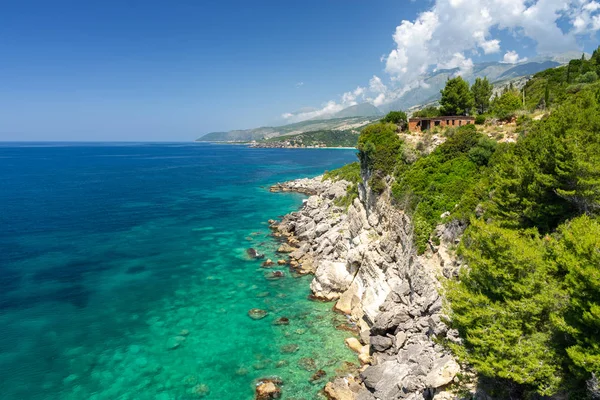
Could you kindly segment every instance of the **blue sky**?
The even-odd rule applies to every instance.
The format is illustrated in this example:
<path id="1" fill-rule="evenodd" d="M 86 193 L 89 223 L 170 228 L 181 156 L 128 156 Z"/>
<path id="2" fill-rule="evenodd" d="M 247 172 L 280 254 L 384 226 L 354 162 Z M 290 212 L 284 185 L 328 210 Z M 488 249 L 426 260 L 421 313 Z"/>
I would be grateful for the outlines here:
<path id="1" fill-rule="evenodd" d="M 395 56 L 404 51 L 409 55 L 418 50 L 406 47 L 392 36 L 400 25 L 405 38 L 416 35 L 415 44 L 419 44 L 419 26 L 444 33 L 441 23 L 429 26 L 425 17 L 434 10 L 444 16 L 444 3 L 470 3 L 476 0 L 420 1 L 182 1 L 21 1 L 3 3 L 0 15 L 0 140 L 174 140 L 192 140 L 204 132 L 286 123 L 283 116 L 298 115 L 298 110 L 314 112 L 329 104 L 341 107 L 363 101 L 384 101 L 403 87 L 419 79 L 413 72 L 419 68 Z M 448 62 L 459 67 L 484 60 L 501 60 L 509 50 L 518 53 L 517 59 L 532 58 L 541 52 L 536 33 L 519 33 L 519 27 L 501 28 L 508 22 L 495 20 L 484 26 L 485 42 L 468 43 L 432 64 L 430 69 Z M 591 51 L 597 44 L 594 6 L 588 6 L 586 25 L 578 34 L 575 42 L 564 42 L 563 47 Z M 572 23 L 580 15 L 570 14 L 564 21 L 556 20 L 563 33 L 584 22 Z M 481 46 L 494 47 L 493 39 L 499 40 L 498 50 L 486 55 Z M 436 37 L 425 43 L 433 53 Z M 374 75 L 386 89 L 373 87 Z M 534 29 L 525 20 L 523 31 Z"/>

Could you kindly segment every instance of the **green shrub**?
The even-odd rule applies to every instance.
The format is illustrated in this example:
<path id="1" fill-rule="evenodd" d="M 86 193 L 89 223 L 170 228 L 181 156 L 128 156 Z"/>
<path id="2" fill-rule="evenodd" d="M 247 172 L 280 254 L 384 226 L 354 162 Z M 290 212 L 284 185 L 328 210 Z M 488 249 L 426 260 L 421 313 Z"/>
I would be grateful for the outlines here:
<path id="1" fill-rule="evenodd" d="M 440 109 L 434 106 L 428 106 L 421 110 L 417 111 L 412 114 L 412 117 L 417 118 L 433 118 L 441 116 L 441 113 Z"/>
<path id="2" fill-rule="evenodd" d="M 407 212 L 412 214 L 415 225 L 415 242 L 419 253 L 425 251 L 427 242 L 436 225 L 441 221 L 441 214 L 447 211 L 453 212 L 467 194 L 471 194 L 471 190 L 485 174 L 484 167 L 488 165 L 496 147 L 495 143 L 476 132 L 474 125 L 466 125 L 453 130 L 446 142 L 441 145 L 432 153 L 419 159 L 415 163 L 398 170 L 396 176 L 396 182 L 392 187 L 392 195 L 395 202 Z"/>
<path id="3" fill-rule="evenodd" d="M 543 395 L 555 394 L 561 387 L 563 376 L 561 369 L 562 355 L 554 347 L 554 337 L 550 322 L 550 316 L 560 310 L 563 293 L 559 285 L 556 265 L 547 260 L 544 244 L 535 230 L 527 231 L 516 231 L 472 220 L 472 224 L 463 237 L 460 252 L 470 267 L 461 273 L 460 283 L 449 283 L 448 297 L 451 305 L 453 326 L 458 329 L 465 342 L 467 361 L 483 376 L 508 379 Z"/>
<path id="4" fill-rule="evenodd" d="M 589 71 L 579 77 L 577 81 L 581 83 L 592 83 L 597 81 L 598 79 L 598 74 L 594 71 Z"/>
<path id="5" fill-rule="evenodd" d="M 359 155 L 362 165 L 371 171 L 381 171 L 384 175 L 388 175 L 392 173 L 397 163 L 402 152 L 403 143 L 398 136 L 396 132 L 396 126 L 391 123 L 378 123 L 364 128 L 359 138 L 358 147 Z"/>
<path id="6" fill-rule="evenodd" d="M 514 117 L 517 111 L 521 109 L 523 105 L 522 98 L 521 94 L 516 91 L 507 91 L 500 96 L 495 98 L 492 102 L 491 109 L 492 114 L 497 118 L 501 120 L 508 120 Z"/>
<path id="7" fill-rule="evenodd" d="M 343 166 L 337 169 L 330 171 L 325 171 L 323 178 L 325 180 L 333 180 L 331 181 L 345 180 L 352 183 L 359 183 L 361 180 L 361 176 L 360 165 L 357 161 Z"/>
<path id="8" fill-rule="evenodd" d="M 382 120 L 382 122 L 387 123 L 392 123 L 402 127 L 406 126 L 407 122 L 407 116 L 405 112 L 401 111 L 390 111 Z"/>
<path id="9" fill-rule="evenodd" d="M 485 124 L 486 120 L 486 116 L 481 114 L 475 117 L 475 124 L 477 125 L 481 125 Z"/>
<path id="10" fill-rule="evenodd" d="M 354 201 L 358 196 L 358 185 L 355 183 L 348 186 L 347 190 L 346 195 L 340 198 L 338 198 L 333 202 L 337 206 L 342 207 L 347 209 Z"/>

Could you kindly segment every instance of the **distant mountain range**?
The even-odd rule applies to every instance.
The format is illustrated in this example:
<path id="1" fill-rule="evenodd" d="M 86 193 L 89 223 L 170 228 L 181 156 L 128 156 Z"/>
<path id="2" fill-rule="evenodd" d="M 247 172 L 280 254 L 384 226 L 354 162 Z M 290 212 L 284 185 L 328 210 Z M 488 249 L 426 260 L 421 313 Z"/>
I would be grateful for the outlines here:
<path id="1" fill-rule="evenodd" d="M 475 64 L 470 73 L 461 75 L 463 78 L 471 83 L 478 77 L 487 77 L 491 82 L 496 84 L 505 81 L 521 77 L 532 75 L 538 72 L 561 65 L 561 63 L 551 60 L 535 61 L 518 64 L 508 64 L 496 62 L 490 62 Z M 459 69 L 450 69 L 448 70 L 439 70 L 430 74 L 424 80 L 425 85 L 409 91 L 393 102 L 380 107 L 383 112 L 388 112 L 392 110 L 405 110 L 418 105 L 430 103 L 439 99 L 440 93 L 448 79 L 456 75 Z"/>
<path id="2" fill-rule="evenodd" d="M 253 129 L 237 130 L 226 132 L 214 132 L 203 135 L 196 141 L 217 142 L 245 142 L 272 138 L 277 136 L 288 135 L 324 130 L 350 130 L 357 129 L 378 119 L 387 112 L 394 110 L 406 110 L 437 101 L 440 97 L 440 90 L 444 87 L 447 80 L 457 74 L 458 69 L 437 70 L 429 74 L 424 80 L 425 85 L 409 91 L 391 103 L 378 107 L 368 103 L 357 104 L 325 117 L 315 120 L 311 120 L 278 127 L 262 127 Z M 544 59 L 543 58 L 518 64 L 509 64 L 497 62 L 476 63 L 470 73 L 462 75 L 464 79 L 472 83 L 478 77 L 486 77 L 497 86 L 503 86 L 508 81 L 529 76 L 546 69 L 556 67 L 580 56 L 576 53 L 571 52 Z"/>
<path id="3" fill-rule="evenodd" d="M 293 135 L 308 132 L 329 130 L 330 131 L 350 131 L 355 130 L 358 132 L 364 126 L 379 119 L 381 115 L 380 110 L 376 116 L 366 117 L 359 117 L 351 116 L 322 120 L 311 120 L 278 127 L 262 127 L 253 129 L 241 130 L 237 130 L 226 132 L 213 132 L 200 137 L 197 141 L 204 142 L 248 142 L 256 140 L 261 140 L 286 135 Z M 360 106 L 359 110 L 363 109 Z M 365 111 L 368 108 L 364 107 Z"/>
<path id="4" fill-rule="evenodd" d="M 334 114 L 331 118 L 342 118 L 365 117 L 376 117 L 384 115 L 383 111 L 373 105 L 369 103 L 362 103 L 344 109 Z"/>

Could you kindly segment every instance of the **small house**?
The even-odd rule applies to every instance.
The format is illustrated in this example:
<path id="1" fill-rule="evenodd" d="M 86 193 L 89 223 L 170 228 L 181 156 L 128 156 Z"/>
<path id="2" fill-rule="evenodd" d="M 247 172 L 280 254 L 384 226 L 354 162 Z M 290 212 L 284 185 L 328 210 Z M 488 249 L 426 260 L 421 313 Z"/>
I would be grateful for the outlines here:
<path id="1" fill-rule="evenodd" d="M 466 125 L 475 123 L 475 118 L 467 116 L 440 116 L 442 117 L 424 118 L 409 118 L 409 131 L 414 132 L 422 132 L 427 131 L 435 127 L 450 127 Z"/>

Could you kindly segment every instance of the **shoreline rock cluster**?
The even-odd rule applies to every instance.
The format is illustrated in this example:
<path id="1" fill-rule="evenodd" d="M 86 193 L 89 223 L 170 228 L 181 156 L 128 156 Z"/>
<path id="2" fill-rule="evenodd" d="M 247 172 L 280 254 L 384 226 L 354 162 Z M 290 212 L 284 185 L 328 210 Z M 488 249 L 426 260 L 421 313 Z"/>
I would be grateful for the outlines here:
<path id="1" fill-rule="evenodd" d="M 311 145 L 306 145 L 288 141 L 279 141 L 275 142 L 254 142 L 249 145 L 250 148 L 281 148 L 302 149 L 327 148 L 327 146 L 323 143 Z"/>
<path id="2" fill-rule="evenodd" d="M 290 266 L 300 273 L 314 273 L 311 290 L 315 299 L 335 302 L 334 309 L 347 315 L 360 331 L 360 340 L 347 340 L 346 344 L 358 354 L 362 367 L 355 373 L 328 383 L 324 391 L 329 398 L 342 400 L 441 399 L 458 398 L 450 391 L 460 367 L 450 352 L 438 343 L 443 340 L 458 341 L 458 333 L 448 328 L 443 321 L 441 287 L 438 276 L 455 274 L 460 265 L 448 249 L 459 240 L 460 227 L 438 227 L 440 246 L 432 246 L 424 255 L 418 256 L 413 243 L 411 218 L 392 205 L 389 190 L 376 197 L 366 184 L 359 184 L 359 196 L 347 209 L 337 206 L 335 200 L 345 196 L 349 181 L 324 181 L 321 176 L 311 179 L 302 179 L 274 185 L 271 192 L 298 192 L 310 195 L 299 211 L 288 214 L 279 222 L 269 221 L 275 235 L 287 239 Z M 363 182 L 368 182 L 368 176 L 363 176 Z"/>

